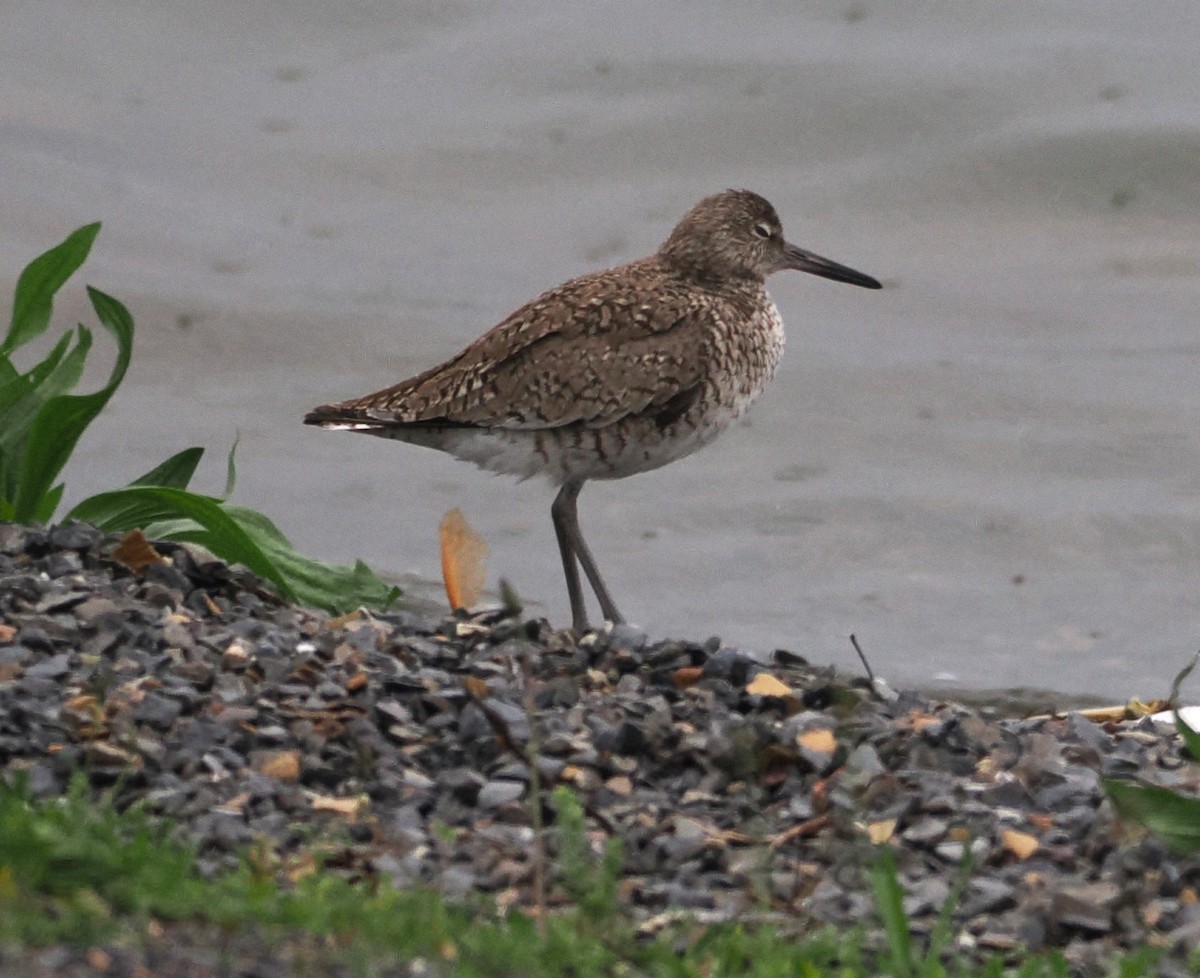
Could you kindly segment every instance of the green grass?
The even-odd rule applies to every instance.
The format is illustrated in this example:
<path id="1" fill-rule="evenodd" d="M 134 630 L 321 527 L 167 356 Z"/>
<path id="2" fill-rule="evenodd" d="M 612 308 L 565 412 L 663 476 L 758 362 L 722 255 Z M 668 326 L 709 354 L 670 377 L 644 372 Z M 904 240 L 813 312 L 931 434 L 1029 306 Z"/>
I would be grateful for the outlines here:
<path id="1" fill-rule="evenodd" d="M 777 978 L 951 976 L 1054 978 L 1069 973 L 1059 954 L 1039 955 L 1006 972 L 998 959 L 975 969 L 945 961 L 944 946 L 919 955 L 904 916 L 893 863 L 883 856 L 872 870 L 886 946 L 873 952 L 861 933 L 825 931 L 805 937 L 790 935 L 779 926 L 703 925 L 685 919 L 647 939 L 619 904 L 617 846 L 595 856 L 585 842 L 583 813 L 569 792 L 556 791 L 557 825 L 547 833 L 556 857 L 549 870 L 552 891 L 568 901 L 540 921 L 520 912 L 501 915 L 480 899 L 470 906 L 449 904 L 432 892 L 353 882 L 321 870 L 290 884 L 280 881 L 268 861 L 248 850 L 237 869 L 207 880 L 195 870 L 195 852 L 172 838 L 169 824 L 135 809 L 118 814 L 103 798 L 98 804 L 79 777 L 64 798 L 37 801 L 21 785 L 0 785 L 0 944 L 36 947 L 64 943 L 80 947 L 142 940 L 151 919 L 168 932 L 182 926 L 217 928 L 224 936 L 252 931 L 279 948 L 288 943 L 306 948 L 306 974 L 319 975 L 336 962 L 366 977 L 395 962 L 417 959 L 447 963 L 447 972 L 465 978 L 627 976 L 631 978 Z M 1153 972 L 1153 957 L 1144 953 L 1114 960 L 1110 974 L 1131 978 Z"/>
<path id="2" fill-rule="evenodd" d="M 131 363 L 135 325 L 127 309 L 116 299 L 89 285 L 87 294 L 98 321 L 116 343 L 117 353 L 106 384 L 85 395 L 75 393 L 93 345 L 93 332 L 82 324 L 60 336 L 42 358 L 22 372 L 14 360 L 22 349 L 40 338 L 50 326 L 54 297 L 86 259 L 101 227 L 96 223 L 80 228 L 28 265 L 17 281 L 9 329 L 0 343 L 0 521 L 47 523 L 55 519 L 65 488 L 60 476 L 82 435 L 117 391 Z M 204 450 L 194 446 L 171 456 L 128 484 L 85 499 L 64 515 L 63 519 L 89 522 L 111 532 L 141 529 L 148 537 L 197 543 L 230 562 L 241 563 L 270 583 L 281 596 L 291 601 L 341 612 L 363 605 L 383 608 L 399 594 L 360 562 L 351 567 L 326 564 L 300 556 L 274 524 L 263 514 L 227 503 L 235 481 L 234 451 L 229 451 L 227 483 L 222 497 L 196 493 L 188 488 Z"/>

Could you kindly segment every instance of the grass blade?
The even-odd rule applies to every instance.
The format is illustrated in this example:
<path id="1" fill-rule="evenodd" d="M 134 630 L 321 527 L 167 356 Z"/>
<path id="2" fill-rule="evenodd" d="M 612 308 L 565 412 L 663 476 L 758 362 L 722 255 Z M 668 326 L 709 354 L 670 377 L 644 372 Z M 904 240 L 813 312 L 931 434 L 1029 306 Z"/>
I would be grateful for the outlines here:
<path id="1" fill-rule="evenodd" d="M 892 975 L 896 978 L 911 978 L 913 967 L 912 942 L 907 916 L 903 908 L 903 891 L 899 882 L 894 856 L 886 845 L 876 847 L 876 856 L 869 873 L 877 907 L 887 935 L 891 953 Z"/>
<path id="2" fill-rule="evenodd" d="M 236 472 L 235 457 L 238 446 L 240 442 L 240 433 L 236 435 L 227 457 L 227 471 L 225 487 L 221 498 L 228 499 L 233 493 L 236 483 Z"/>
<path id="3" fill-rule="evenodd" d="M 77 229 L 62 242 L 32 261 L 20 275 L 14 295 L 12 318 L 8 332 L 0 347 L 0 353 L 7 354 L 42 334 L 49 324 L 55 294 L 86 259 L 101 226 L 97 222 Z"/>
<path id="4" fill-rule="evenodd" d="M 1200 657 L 1200 652 L 1197 652 L 1185 668 L 1178 673 L 1172 684 L 1169 701 L 1174 712 L 1175 726 L 1184 742 L 1186 753 L 1194 760 L 1200 760 L 1200 735 L 1187 724 L 1179 714 L 1180 688 L 1183 682 L 1195 668 Z"/>

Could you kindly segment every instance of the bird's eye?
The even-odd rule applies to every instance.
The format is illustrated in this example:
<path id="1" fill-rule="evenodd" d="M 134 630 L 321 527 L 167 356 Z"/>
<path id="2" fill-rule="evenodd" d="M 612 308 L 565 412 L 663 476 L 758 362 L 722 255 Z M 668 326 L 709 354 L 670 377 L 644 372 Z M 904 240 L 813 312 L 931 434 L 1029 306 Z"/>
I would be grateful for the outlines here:
<path id="1" fill-rule="evenodd" d="M 753 231 L 756 236 L 764 239 L 768 239 L 772 237 L 772 229 L 766 222 L 760 222 L 754 226 Z"/>

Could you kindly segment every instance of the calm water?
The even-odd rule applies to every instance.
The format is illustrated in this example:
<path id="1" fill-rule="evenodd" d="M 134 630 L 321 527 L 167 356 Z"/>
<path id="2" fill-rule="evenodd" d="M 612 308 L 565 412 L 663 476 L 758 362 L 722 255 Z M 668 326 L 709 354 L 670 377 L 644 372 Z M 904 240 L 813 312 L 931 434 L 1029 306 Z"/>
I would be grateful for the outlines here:
<path id="1" fill-rule="evenodd" d="M 780 646 L 853 668 L 848 633 L 856 632 L 878 671 L 901 683 L 951 678 L 972 686 L 1032 685 L 1116 695 L 1159 695 L 1200 641 L 1200 80 L 1194 4 L 956 3 L 931 16 L 871 3 L 701 5 L 424 3 L 96 4 L 9 2 L 0 43 L 0 276 L 7 290 L 24 261 L 88 219 L 106 221 L 85 279 L 127 300 L 139 322 L 138 350 L 127 384 L 68 472 L 69 499 L 129 479 L 188 443 L 210 446 L 205 487 L 220 489 L 225 448 L 241 432 L 239 501 L 266 509 L 305 551 L 334 559 L 365 558 L 383 571 L 437 576 L 437 520 L 458 505 L 492 545 L 489 567 L 562 623 L 568 616 L 544 484 L 517 485 L 424 450 L 301 427 L 308 406 L 377 389 L 452 354 L 525 299 L 571 275 L 650 252 L 694 199 L 726 186 L 750 186 L 775 202 L 790 239 L 882 278 L 888 288 L 873 294 L 796 274 L 771 280 L 790 333 L 785 366 L 746 424 L 697 456 L 656 473 L 585 489 L 580 518 L 622 610 L 656 635 L 710 636 L 760 652 Z M 76 296 L 59 307 L 64 325 L 83 313 Z"/>

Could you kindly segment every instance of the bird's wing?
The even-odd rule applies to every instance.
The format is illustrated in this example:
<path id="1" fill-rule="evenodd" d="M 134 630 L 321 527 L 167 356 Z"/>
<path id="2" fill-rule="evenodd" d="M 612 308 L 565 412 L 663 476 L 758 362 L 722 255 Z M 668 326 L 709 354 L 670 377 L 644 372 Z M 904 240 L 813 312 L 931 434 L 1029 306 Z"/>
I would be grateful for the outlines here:
<path id="1" fill-rule="evenodd" d="M 631 275 L 600 272 L 567 282 L 523 306 L 453 359 L 388 389 L 331 407 L 343 415 L 390 425 L 461 425 L 527 429 L 553 428 L 573 424 L 600 427 L 631 415 L 669 410 L 701 383 L 707 355 L 707 330 L 694 331 L 697 319 L 711 319 L 713 310 L 697 300 L 696 293 L 666 275 Z"/>

